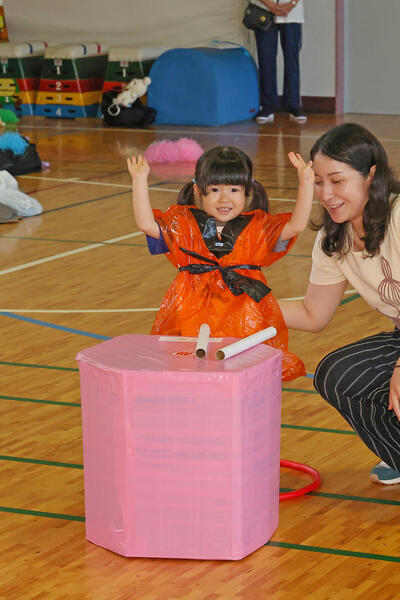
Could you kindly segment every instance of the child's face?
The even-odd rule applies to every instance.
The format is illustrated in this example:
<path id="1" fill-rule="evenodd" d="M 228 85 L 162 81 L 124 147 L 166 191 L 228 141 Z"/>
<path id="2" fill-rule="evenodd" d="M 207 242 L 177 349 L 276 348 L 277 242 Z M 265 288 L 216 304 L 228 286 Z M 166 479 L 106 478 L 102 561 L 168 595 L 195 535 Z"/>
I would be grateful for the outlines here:
<path id="1" fill-rule="evenodd" d="M 216 184 L 207 186 L 206 191 L 206 195 L 201 197 L 201 207 L 207 214 L 213 217 L 218 221 L 224 223 L 229 221 L 240 215 L 244 210 L 246 203 L 246 199 L 244 187 L 239 185 L 234 185 Z"/>

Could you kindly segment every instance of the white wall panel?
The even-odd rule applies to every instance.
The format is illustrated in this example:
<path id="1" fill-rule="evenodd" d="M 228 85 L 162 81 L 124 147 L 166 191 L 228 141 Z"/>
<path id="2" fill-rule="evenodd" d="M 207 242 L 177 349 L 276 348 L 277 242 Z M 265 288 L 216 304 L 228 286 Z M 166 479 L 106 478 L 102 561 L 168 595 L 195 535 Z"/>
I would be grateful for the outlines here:
<path id="1" fill-rule="evenodd" d="M 51 44 L 96 41 L 108 47 L 124 45 L 180 47 L 195 46 L 209 43 L 212 39 L 225 40 L 243 44 L 255 53 L 254 35 L 243 28 L 241 20 L 247 0 L 107 0 L 17 0 L 4 0 L 5 13 L 11 42 L 43 39 Z M 303 48 L 301 56 L 302 80 L 302 94 L 310 96 L 334 96 L 335 79 L 334 74 L 334 0 L 305 0 L 306 22 L 303 29 Z M 282 66 L 279 62 L 280 80 L 282 79 Z"/>

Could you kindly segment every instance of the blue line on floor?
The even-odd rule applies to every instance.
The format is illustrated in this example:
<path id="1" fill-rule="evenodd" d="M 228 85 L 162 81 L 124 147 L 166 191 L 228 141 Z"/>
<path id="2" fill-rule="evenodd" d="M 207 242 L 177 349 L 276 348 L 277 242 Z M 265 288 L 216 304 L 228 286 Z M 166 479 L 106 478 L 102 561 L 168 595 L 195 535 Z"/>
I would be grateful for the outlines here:
<path id="1" fill-rule="evenodd" d="M 59 330 L 84 336 L 98 339 L 105 340 L 111 339 L 110 337 L 84 331 L 63 326 L 58 325 L 51 323 L 28 317 L 10 312 L 0 312 L 0 316 L 4 316 L 27 322 L 33 324 L 51 328 Z"/>

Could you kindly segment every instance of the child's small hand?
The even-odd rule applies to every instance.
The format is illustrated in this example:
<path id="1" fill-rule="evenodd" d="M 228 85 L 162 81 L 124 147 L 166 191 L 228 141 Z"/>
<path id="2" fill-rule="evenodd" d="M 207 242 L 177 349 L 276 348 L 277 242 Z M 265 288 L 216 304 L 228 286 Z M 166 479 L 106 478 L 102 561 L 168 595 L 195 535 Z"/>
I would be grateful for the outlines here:
<path id="1" fill-rule="evenodd" d="M 138 157 L 133 156 L 127 159 L 127 163 L 128 169 L 133 181 L 142 180 L 147 180 L 150 170 L 149 164 L 144 156 L 138 154 Z"/>
<path id="2" fill-rule="evenodd" d="M 312 163 L 311 159 L 307 164 L 299 153 L 290 152 L 288 155 L 289 159 L 293 166 L 297 169 L 299 184 L 305 183 L 314 184 L 314 172 L 312 168 Z"/>

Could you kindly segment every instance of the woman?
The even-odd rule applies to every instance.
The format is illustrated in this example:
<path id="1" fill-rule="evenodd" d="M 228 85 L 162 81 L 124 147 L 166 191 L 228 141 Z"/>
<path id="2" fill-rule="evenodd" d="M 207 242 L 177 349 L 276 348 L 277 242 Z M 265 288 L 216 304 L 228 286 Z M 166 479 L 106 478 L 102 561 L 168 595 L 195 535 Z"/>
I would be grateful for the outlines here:
<path id="1" fill-rule="evenodd" d="M 313 248 L 310 282 L 303 302 L 279 302 L 288 327 L 308 331 L 320 331 L 328 324 L 339 305 L 348 281 L 370 305 L 388 317 L 393 330 L 368 337 L 332 352 L 321 361 L 316 370 L 314 384 L 320 395 L 339 411 L 366 444 L 382 461 L 371 471 L 370 480 L 388 485 L 400 482 L 400 204 L 399 198 L 400 186 L 388 164 L 386 153 L 379 141 L 366 128 L 353 124 L 343 124 L 333 128 L 317 140 L 311 151 L 315 176 L 315 192 L 323 208 L 323 221 Z"/>
<path id="2" fill-rule="evenodd" d="M 301 108 L 299 55 L 302 43 L 302 25 L 304 21 L 303 0 L 282 0 L 251 0 L 252 3 L 270 11 L 274 14 L 274 22 L 267 32 L 256 31 L 256 39 L 259 68 L 261 109 L 255 120 L 260 124 L 270 123 L 274 122 L 274 111 L 278 108 L 277 73 L 277 57 L 278 35 L 279 35 L 283 54 L 284 66 L 283 96 L 282 101 L 283 107 L 288 110 L 290 120 L 300 123 L 305 123 L 307 118 Z"/>

